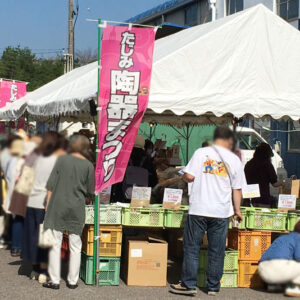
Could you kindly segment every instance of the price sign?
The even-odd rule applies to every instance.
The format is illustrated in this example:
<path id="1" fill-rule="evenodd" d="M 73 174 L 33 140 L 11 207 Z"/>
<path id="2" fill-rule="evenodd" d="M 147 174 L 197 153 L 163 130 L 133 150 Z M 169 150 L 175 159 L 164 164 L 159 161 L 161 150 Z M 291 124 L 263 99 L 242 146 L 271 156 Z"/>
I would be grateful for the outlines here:
<path id="1" fill-rule="evenodd" d="M 259 186 L 258 184 L 251 184 L 244 186 L 242 189 L 242 195 L 244 199 L 247 199 L 256 198 L 260 197 L 260 193 Z"/>
<path id="2" fill-rule="evenodd" d="M 134 207 L 142 207 L 146 206 L 150 204 L 151 194 L 151 187 L 140 187 L 134 186 L 132 190 L 131 205 L 129 206 Z"/>
<path id="3" fill-rule="evenodd" d="M 165 188 L 164 193 L 163 203 L 163 207 L 169 209 L 179 209 L 181 204 L 183 191 L 181 189 L 177 189 Z"/>
<path id="4" fill-rule="evenodd" d="M 278 207 L 279 208 L 287 210 L 292 210 L 296 208 L 296 195 L 293 195 L 279 194 Z"/>

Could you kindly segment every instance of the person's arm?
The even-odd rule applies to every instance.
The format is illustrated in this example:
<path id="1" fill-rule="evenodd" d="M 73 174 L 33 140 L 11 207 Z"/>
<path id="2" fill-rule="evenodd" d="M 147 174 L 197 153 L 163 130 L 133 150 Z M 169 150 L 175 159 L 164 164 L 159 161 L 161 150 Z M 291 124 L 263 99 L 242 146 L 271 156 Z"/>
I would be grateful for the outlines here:
<path id="1" fill-rule="evenodd" d="M 234 214 L 238 219 L 239 222 L 241 222 L 243 221 L 243 217 L 240 210 L 240 207 L 242 199 L 242 190 L 240 189 L 233 189 L 233 193 L 232 198 L 233 200 Z"/>
<path id="2" fill-rule="evenodd" d="M 91 163 L 88 170 L 87 187 L 87 194 L 86 196 L 87 200 L 93 201 L 94 200 L 95 192 L 95 175 L 94 168 L 92 164 Z"/>
<path id="3" fill-rule="evenodd" d="M 48 206 L 49 204 L 52 193 L 52 191 L 48 190 L 47 193 L 46 197 L 45 210 L 47 211 Z"/>
<path id="4" fill-rule="evenodd" d="M 193 175 L 186 173 L 183 175 L 183 180 L 187 183 L 195 182 L 194 181 L 195 177 Z"/>
<path id="5" fill-rule="evenodd" d="M 161 184 L 162 187 L 167 187 L 181 180 L 183 178 L 181 177 L 177 177 L 173 178 L 166 180 L 163 182 Z"/>
<path id="6" fill-rule="evenodd" d="M 232 180 L 232 197 L 234 213 L 234 216 L 236 216 L 239 222 L 243 222 L 243 217 L 241 213 L 240 209 L 242 198 L 242 189 L 247 183 L 245 176 L 244 169 L 242 163 L 238 160 L 238 165 L 236 169 L 236 172 L 234 172 Z"/>
<path id="7" fill-rule="evenodd" d="M 278 181 L 274 183 L 272 183 L 273 188 L 274 187 L 279 187 L 284 186 L 284 181 Z"/>
<path id="8" fill-rule="evenodd" d="M 185 182 L 190 183 L 194 182 L 195 178 L 196 177 L 200 176 L 201 169 L 202 168 L 198 166 L 201 165 L 201 153 L 198 149 L 194 154 L 189 162 L 186 167 L 182 170 L 184 173 L 183 177 L 182 178 Z"/>
<path id="9" fill-rule="evenodd" d="M 59 157 L 56 162 L 50 175 L 46 185 L 47 193 L 46 197 L 45 210 L 47 210 L 49 205 L 50 200 L 52 193 L 52 192 L 54 189 L 58 180 L 59 174 L 59 170 L 60 166 Z"/>
<path id="10" fill-rule="evenodd" d="M 269 178 L 269 182 L 271 183 L 273 187 L 280 187 L 284 185 L 284 182 L 282 181 L 278 181 L 278 178 L 275 170 L 274 167 L 271 162 L 268 162 L 266 166 L 266 170 Z"/>

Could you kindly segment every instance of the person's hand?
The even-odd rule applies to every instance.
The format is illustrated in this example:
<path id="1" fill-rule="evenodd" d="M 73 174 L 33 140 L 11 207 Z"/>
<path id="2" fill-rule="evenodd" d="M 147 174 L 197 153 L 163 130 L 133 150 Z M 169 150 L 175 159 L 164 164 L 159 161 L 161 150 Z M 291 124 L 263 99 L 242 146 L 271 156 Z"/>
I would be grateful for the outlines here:
<path id="1" fill-rule="evenodd" d="M 236 211 L 235 212 L 233 218 L 232 216 L 232 221 L 237 220 L 240 224 L 243 220 L 243 216 L 240 210 Z"/>

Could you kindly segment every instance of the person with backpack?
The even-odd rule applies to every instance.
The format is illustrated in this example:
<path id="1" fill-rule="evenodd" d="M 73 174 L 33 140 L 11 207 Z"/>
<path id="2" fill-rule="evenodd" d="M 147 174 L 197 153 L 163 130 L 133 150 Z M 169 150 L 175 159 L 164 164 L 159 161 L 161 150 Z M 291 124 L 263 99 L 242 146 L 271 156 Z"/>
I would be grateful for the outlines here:
<path id="1" fill-rule="evenodd" d="M 148 157 L 144 149 L 145 143 L 143 136 L 137 135 L 135 142 L 128 164 L 124 177 L 123 182 L 119 183 L 112 186 L 112 194 L 111 198 L 112 202 L 125 202 L 130 203 L 131 199 L 132 190 L 133 186 L 148 187 L 154 187 L 158 182 L 156 171 L 151 158 Z"/>

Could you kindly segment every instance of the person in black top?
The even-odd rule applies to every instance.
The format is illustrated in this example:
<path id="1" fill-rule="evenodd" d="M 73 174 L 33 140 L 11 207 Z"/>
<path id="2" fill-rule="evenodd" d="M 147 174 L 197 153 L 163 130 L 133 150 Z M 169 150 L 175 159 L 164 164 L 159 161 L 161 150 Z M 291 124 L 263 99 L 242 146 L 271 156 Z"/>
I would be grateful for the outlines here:
<path id="1" fill-rule="evenodd" d="M 148 171 L 148 187 L 154 187 L 158 183 L 158 179 L 156 171 L 152 161 L 152 158 L 147 155 L 144 149 L 145 144 L 145 140 L 141 135 L 137 135 L 135 143 L 129 160 L 128 167 L 140 167 Z M 112 186 L 111 197 L 111 202 L 130 202 L 130 199 L 127 199 L 125 194 L 124 187 L 124 180 L 126 180 L 126 173 L 123 182 L 116 184 Z"/>
<path id="2" fill-rule="evenodd" d="M 271 162 L 271 158 L 274 154 L 269 144 L 265 143 L 260 143 L 262 144 L 258 145 L 255 151 L 254 156 L 245 166 L 245 172 L 247 184 L 259 184 L 260 192 L 260 198 L 256 198 L 252 199 L 253 206 L 262 207 L 272 207 L 272 197 L 270 194 L 270 183 L 275 187 L 283 186 L 284 183 L 282 181 L 278 181 L 276 172 Z"/>

